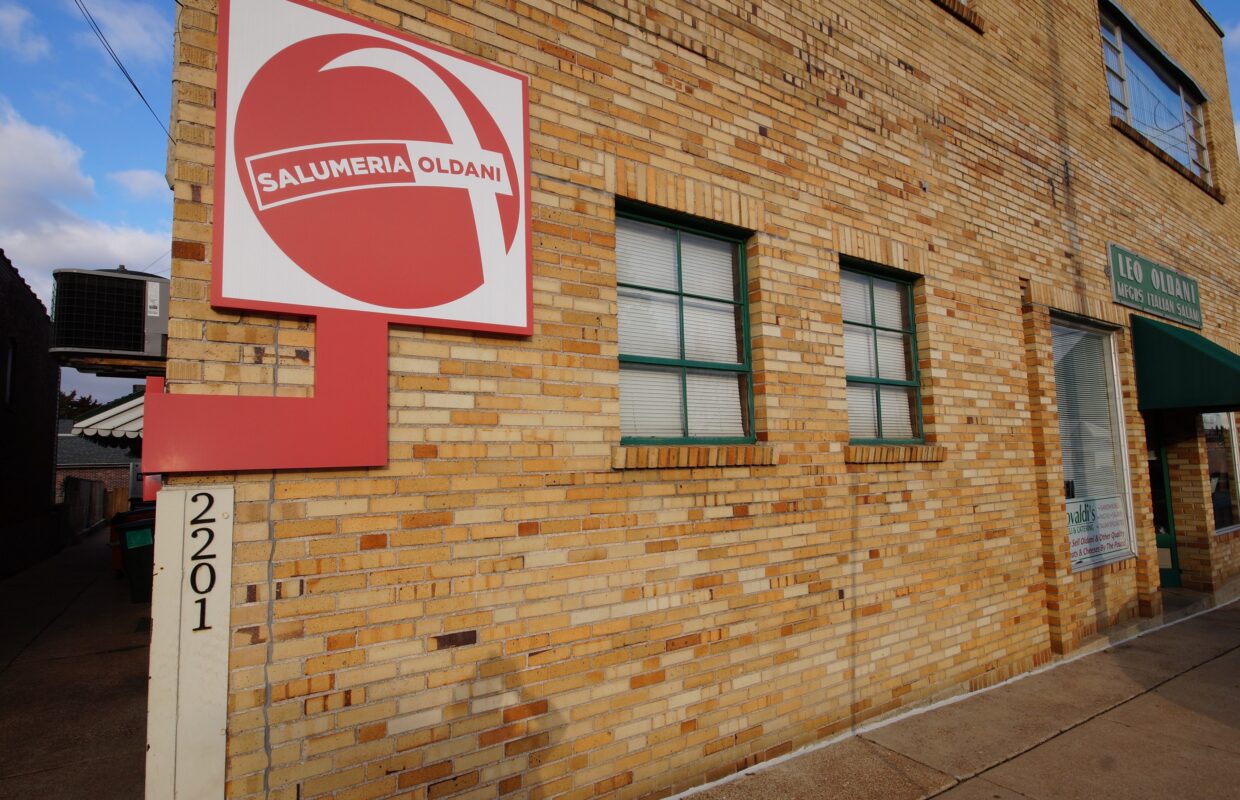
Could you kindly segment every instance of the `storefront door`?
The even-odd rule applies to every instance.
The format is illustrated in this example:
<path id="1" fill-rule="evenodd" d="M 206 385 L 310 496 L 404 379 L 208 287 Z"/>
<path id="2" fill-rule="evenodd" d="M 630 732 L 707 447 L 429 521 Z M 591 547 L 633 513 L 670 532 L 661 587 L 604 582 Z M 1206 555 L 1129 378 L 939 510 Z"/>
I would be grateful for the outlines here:
<path id="1" fill-rule="evenodd" d="M 1176 545 L 1174 519 L 1166 452 L 1158 419 L 1146 421 L 1149 472 L 1161 581 L 1162 587 L 1179 587 L 1182 583 Z"/>

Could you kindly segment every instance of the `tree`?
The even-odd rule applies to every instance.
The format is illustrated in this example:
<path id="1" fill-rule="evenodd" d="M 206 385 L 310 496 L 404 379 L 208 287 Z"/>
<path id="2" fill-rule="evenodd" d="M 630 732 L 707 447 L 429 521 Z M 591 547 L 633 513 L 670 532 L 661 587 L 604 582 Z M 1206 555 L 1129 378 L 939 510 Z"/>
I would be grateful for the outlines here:
<path id="1" fill-rule="evenodd" d="M 64 419 L 75 419 L 104 405 L 90 395 L 78 395 L 75 389 L 66 394 L 63 390 L 59 394 L 59 416 Z"/>

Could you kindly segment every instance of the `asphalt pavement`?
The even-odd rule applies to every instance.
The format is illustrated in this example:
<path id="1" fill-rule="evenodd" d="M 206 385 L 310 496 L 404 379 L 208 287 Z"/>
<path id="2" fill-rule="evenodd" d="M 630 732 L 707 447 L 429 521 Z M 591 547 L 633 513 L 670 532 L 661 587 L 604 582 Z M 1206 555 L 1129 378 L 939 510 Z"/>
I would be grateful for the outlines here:
<path id="1" fill-rule="evenodd" d="M 127 583 L 114 577 L 110 566 L 105 526 L 52 557 L 0 583 L 0 800 L 141 800 L 143 793 L 150 604 L 130 604 Z"/>

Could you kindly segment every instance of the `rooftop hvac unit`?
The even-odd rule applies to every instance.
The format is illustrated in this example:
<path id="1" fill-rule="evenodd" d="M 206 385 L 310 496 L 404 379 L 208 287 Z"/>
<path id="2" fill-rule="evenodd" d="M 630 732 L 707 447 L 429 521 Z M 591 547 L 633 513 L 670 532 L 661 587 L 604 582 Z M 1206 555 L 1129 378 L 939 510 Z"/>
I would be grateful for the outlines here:
<path id="1" fill-rule="evenodd" d="M 128 272 L 123 267 L 117 270 L 86 270 L 66 269 L 54 271 L 52 352 L 62 364 L 99 375 L 128 377 L 162 374 L 166 357 L 167 319 L 169 284 L 167 278 L 140 272 Z"/>

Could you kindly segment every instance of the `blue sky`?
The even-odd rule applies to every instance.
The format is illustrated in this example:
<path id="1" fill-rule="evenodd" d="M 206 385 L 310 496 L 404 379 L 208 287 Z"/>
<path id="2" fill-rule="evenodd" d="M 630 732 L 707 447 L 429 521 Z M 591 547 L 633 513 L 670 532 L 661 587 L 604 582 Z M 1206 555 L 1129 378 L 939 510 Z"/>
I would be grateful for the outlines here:
<path id="1" fill-rule="evenodd" d="M 0 246 L 49 307 L 53 268 L 111 268 L 123 262 L 128 268 L 168 275 L 172 196 L 163 180 L 167 141 L 165 134 L 89 30 L 74 0 L 0 0 Z M 169 112 L 173 0 L 83 0 L 165 126 Z M 1204 5 L 1228 34 L 1224 42 L 1235 110 L 1240 105 L 1240 0 L 1204 0 Z M 62 386 L 109 400 L 128 391 L 133 381 L 101 379 L 64 370 Z"/>
<path id="2" fill-rule="evenodd" d="M 113 268 L 122 263 L 128 268 L 168 275 L 172 197 L 163 178 L 167 139 L 164 132 L 94 37 L 73 0 L 0 0 L 0 246 L 49 308 L 53 268 Z M 173 0 L 84 0 L 96 20 L 165 126 L 170 109 Z M 64 369 L 61 386 L 107 399 L 127 392 L 133 381 L 105 380 Z"/>

